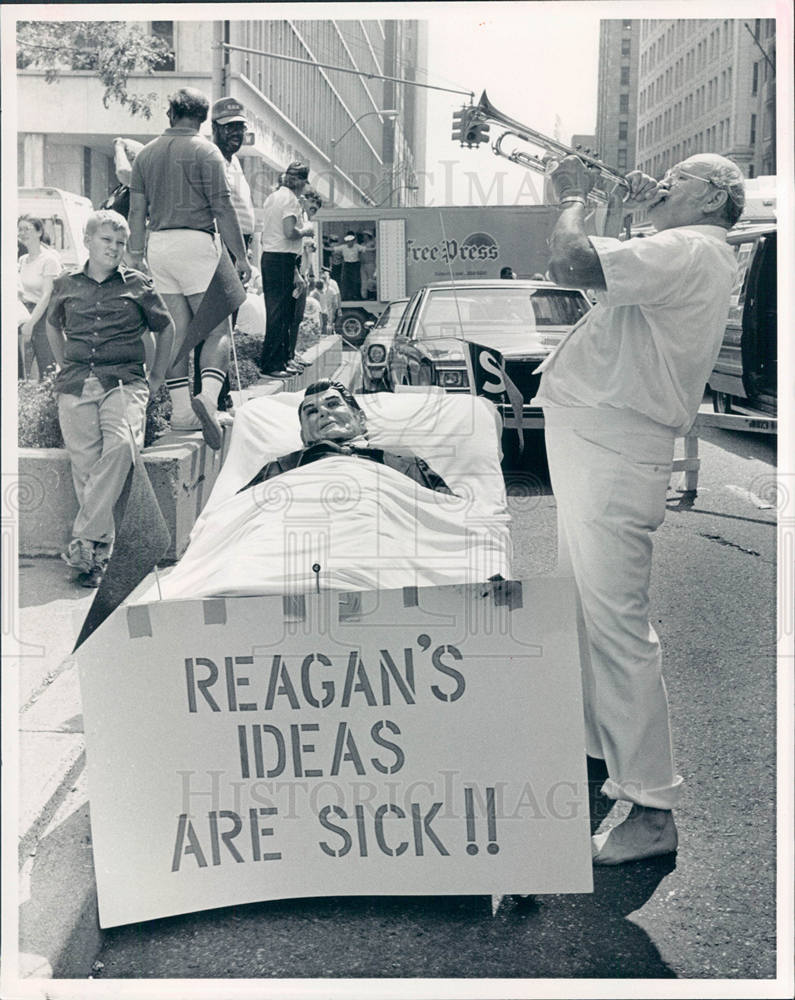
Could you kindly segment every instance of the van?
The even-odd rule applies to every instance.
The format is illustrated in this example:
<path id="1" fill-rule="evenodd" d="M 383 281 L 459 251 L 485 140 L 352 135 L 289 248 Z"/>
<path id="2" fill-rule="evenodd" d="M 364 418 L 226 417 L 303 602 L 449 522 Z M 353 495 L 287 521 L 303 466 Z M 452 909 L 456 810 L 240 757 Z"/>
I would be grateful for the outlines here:
<path id="1" fill-rule="evenodd" d="M 777 415 L 777 230 L 775 220 L 741 222 L 728 233 L 727 240 L 735 251 L 738 269 L 722 345 L 709 380 L 714 410 L 718 413 L 737 413 Z"/>
<path id="2" fill-rule="evenodd" d="M 87 250 L 84 244 L 84 234 L 86 221 L 93 211 L 92 203 L 88 198 L 53 187 L 23 187 L 18 189 L 17 215 L 29 214 L 42 220 L 45 234 L 49 238 L 50 244 L 59 254 L 64 268 L 71 269 L 82 266 L 87 258 Z"/>

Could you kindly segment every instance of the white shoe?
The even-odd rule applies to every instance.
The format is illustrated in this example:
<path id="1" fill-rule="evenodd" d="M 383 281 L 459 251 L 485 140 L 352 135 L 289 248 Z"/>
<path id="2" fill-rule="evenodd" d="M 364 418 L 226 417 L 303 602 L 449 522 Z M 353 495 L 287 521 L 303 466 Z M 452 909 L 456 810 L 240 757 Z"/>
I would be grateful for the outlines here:
<path id="1" fill-rule="evenodd" d="M 223 431 L 217 416 L 217 403 L 208 397 L 203 392 L 191 399 L 194 412 L 201 422 L 201 427 L 205 443 L 213 450 L 218 450 L 222 447 Z"/>
<path id="2" fill-rule="evenodd" d="M 170 427 L 172 431 L 179 432 L 193 432 L 202 430 L 202 422 L 192 410 L 183 412 L 173 412 L 170 422 Z"/>
<path id="3" fill-rule="evenodd" d="M 634 804 L 627 818 L 606 832 L 592 836 L 592 860 L 595 865 L 615 865 L 675 853 L 678 846 L 678 835 L 672 812 Z"/>

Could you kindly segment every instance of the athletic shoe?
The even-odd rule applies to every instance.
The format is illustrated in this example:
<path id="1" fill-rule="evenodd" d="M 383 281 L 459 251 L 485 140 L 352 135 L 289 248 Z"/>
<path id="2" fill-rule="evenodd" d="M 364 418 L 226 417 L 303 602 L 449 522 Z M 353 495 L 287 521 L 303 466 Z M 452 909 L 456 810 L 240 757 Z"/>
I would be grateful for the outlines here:
<path id="1" fill-rule="evenodd" d="M 213 450 L 218 450 L 222 447 L 223 432 L 217 416 L 217 404 L 203 393 L 201 393 L 192 399 L 192 405 L 194 412 L 201 422 L 201 427 L 205 443 Z"/>
<path id="2" fill-rule="evenodd" d="M 293 373 L 289 371 L 285 370 L 275 370 L 270 372 L 264 373 L 265 377 L 278 379 L 282 379 L 289 378 Z"/>
<path id="3" fill-rule="evenodd" d="M 170 422 L 170 427 L 173 432 L 192 432 L 202 430 L 203 426 L 201 421 L 193 411 L 187 411 L 183 413 L 173 413 Z"/>
<path id="4" fill-rule="evenodd" d="M 87 573 L 91 571 L 95 564 L 93 543 L 77 538 L 70 541 L 66 551 L 60 554 L 60 558 L 71 568 L 79 571 L 82 573 Z"/>

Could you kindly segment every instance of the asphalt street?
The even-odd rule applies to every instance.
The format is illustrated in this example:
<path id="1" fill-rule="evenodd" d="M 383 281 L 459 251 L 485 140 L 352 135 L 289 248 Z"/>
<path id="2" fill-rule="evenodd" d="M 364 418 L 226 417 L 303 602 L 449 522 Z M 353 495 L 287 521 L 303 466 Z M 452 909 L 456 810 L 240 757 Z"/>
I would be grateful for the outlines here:
<path id="1" fill-rule="evenodd" d="M 99 978 L 325 978 L 348 977 L 544 978 L 765 979 L 776 974 L 776 549 L 775 438 L 710 429 L 700 441 L 701 468 L 697 498 L 670 490 L 667 517 L 656 536 L 653 593 L 654 622 L 663 643 L 677 765 L 687 782 L 677 816 L 681 843 L 677 856 L 595 872 L 593 894 L 505 898 L 494 916 L 488 896 L 319 898 L 263 903 L 192 914 L 108 930 L 93 974 Z M 508 473 L 516 578 L 551 571 L 556 559 L 555 507 L 543 466 L 534 464 Z M 593 798 L 593 822 L 606 816 L 606 799 Z"/>

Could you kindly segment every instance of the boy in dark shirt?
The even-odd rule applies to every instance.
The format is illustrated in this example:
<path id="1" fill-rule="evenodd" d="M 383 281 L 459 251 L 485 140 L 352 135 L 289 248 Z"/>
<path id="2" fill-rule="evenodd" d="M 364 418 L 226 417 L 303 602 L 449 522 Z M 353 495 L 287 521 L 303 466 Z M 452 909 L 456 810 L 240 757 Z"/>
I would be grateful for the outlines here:
<path id="1" fill-rule="evenodd" d="M 147 403 L 163 382 L 173 346 L 173 326 L 169 312 L 149 277 L 121 264 L 130 232 L 125 218 L 112 210 L 99 210 L 88 219 L 84 236 L 89 258 L 82 268 L 56 278 L 47 315 L 47 334 L 59 369 L 55 383 L 62 434 L 69 454 L 79 509 L 72 530 L 73 537 L 62 557 L 68 565 L 80 573 L 79 581 L 86 586 L 98 586 L 106 567 L 114 539 L 113 509 L 125 482 L 133 458 L 131 431 L 138 449 L 142 447 Z M 150 330 L 156 337 L 156 353 L 146 383 L 144 338 Z"/>

